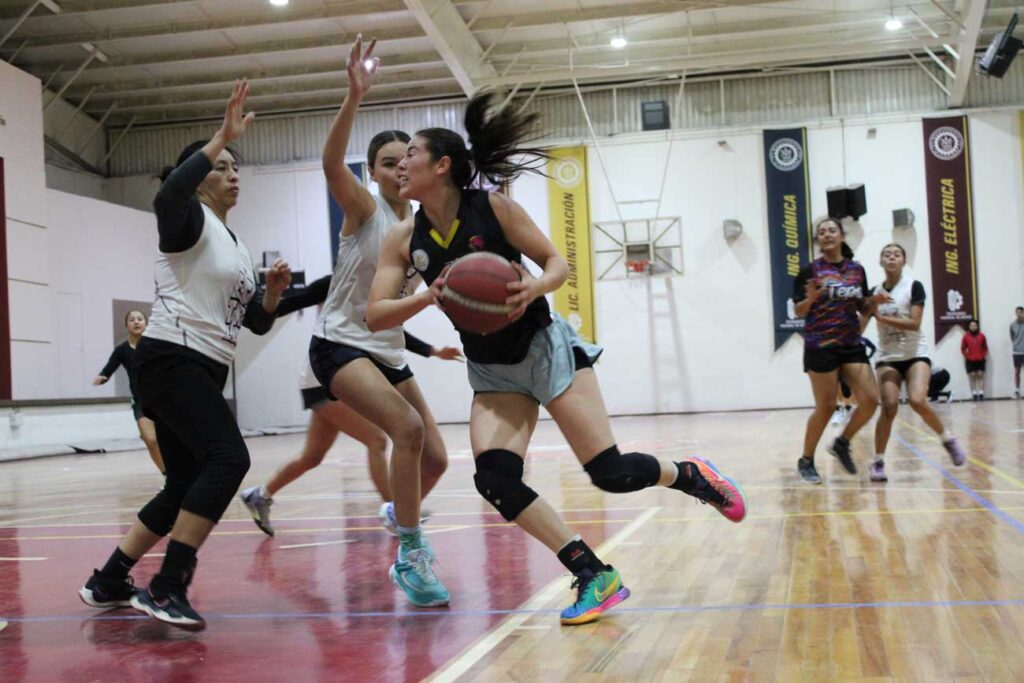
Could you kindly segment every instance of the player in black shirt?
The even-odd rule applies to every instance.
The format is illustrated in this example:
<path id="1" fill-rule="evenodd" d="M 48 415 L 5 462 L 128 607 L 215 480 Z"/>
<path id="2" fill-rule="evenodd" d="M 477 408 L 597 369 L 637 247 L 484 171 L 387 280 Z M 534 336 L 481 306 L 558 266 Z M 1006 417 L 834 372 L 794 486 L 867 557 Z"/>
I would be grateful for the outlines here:
<path id="1" fill-rule="evenodd" d="M 701 458 L 672 462 L 641 453 L 619 453 L 592 365 L 602 349 L 582 341 L 561 316 L 552 316 L 544 295 L 561 287 L 569 273 L 567 263 L 520 205 L 501 194 L 467 189 L 478 175 L 497 185 L 508 183 L 547 157 L 543 150 L 520 148 L 518 143 L 531 132 L 537 115 L 522 115 L 510 107 L 487 117 L 491 96 L 483 93 L 469 101 L 464 121 L 472 149 L 453 131 L 437 128 L 418 131 L 399 166 L 400 196 L 421 202 L 417 215 L 398 224 L 386 237 L 370 296 L 367 323 L 371 331 L 396 326 L 432 304 L 442 305 L 443 269 L 450 262 L 474 250 L 499 254 L 513 263 L 523 280 L 509 285 L 510 326 L 486 337 L 460 330 L 474 395 L 470 425 L 477 491 L 500 512 L 547 546 L 576 578 L 577 601 L 561 613 L 562 624 L 588 623 L 630 595 L 616 569 L 603 563 L 584 541 L 569 530 L 557 512 L 523 481 L 524 459 L 542 404 L 547 408 L 595 485 L 606 492 L 623 493 L 658 485 L 681 490 L 713 506 L 736 523 L 745 517 L 745 503 L 738 487 Z M 410 264 L 422 275 L 429 288 L 413 296 L 398 298 Z M 542 267 L 541 277 L 534 278 L 519 264 L 523 254 Z"/>
<path id="2" fill-rule="evenodd" d="M 105 384 L 119 367 L 123 367 L 128 377 L 132 401 L 131 406 L 140 436 L 146 447 L 153 462 L 162 475 L 166 472 L 157 440 L 154 422 L 143 415 L 135 392 L 132 361 L 135 349 L 147 325 L 146 315 L 142 311 L 132 310 L 126 315 L 125 326 L 128 332 L 128 339 L 114 348 L 107 363 L 92 382 L 96 386 Z"/>

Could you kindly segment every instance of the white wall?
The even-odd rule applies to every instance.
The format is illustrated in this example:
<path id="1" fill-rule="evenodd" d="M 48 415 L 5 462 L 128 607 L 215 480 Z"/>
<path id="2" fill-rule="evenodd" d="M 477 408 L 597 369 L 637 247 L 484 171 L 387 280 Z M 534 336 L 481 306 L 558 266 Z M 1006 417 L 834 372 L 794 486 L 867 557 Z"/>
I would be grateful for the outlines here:
<path id="1" fill-rule="evenodd" d="M 801 369 L 802 341 L 795 336 L 776 353 L 773 349 L 761 134 L 759 128 L 678 133 L 672 145 L 660 214 L 683 217 L 684 275 L 643 281 L 606 281 L 596 284 L 599 340 L 607 349 L 598 370 L 610 412 L 616 414 L 808 406 L 812 396 Z M 809 134 L 812 207 L 816 216 L 825 212 L 825 187 L 861 181 L 867 185 L 869 212 L 849 236 L 873 283 L 883 277 L 876 257 L 882 245 L 895 239 L 909 247 L 911 271 L 931 289 L 921 125 L 917 116 L 811 124 Z M 1011 391 L 1009 350 L 1005 330 L 1024 294 L 1020 263 L 1024 253 L 1021 160 L 1016 112 L 971 113 L 972 153 L 981 314 L 992 348 L 990 395 L 1005 396 Z M 328 272 L 330 262 L 325 185 L 317 164 L 303 163 L 271 168 L 243 168 L 241 201 L 229 220 L 258 260 L 263 250 L 279 250 L 311 280 Z M 243 426 L 298 424 L 304 421 L 296 388 L 315 312 L 280 322 L 266 338 L 244 335 L 237 360 L 240 421 Z M 669 145 L 663 133 L 628 136 L 601 142 L 616 197 L 621 205 L 625 217 L 650 215 L 654 211 Z M 411 363 L 440 421 L 466 420 L 470 396 L 463 366 L 412 357 Z M 618 216 L 593 148 L 589 151 L 592 220 L 613 220 Z M 512 191 L 546 230 L 547 202 L 543 178 L 523 178 Z M 433 310 L 412 320 L 409 329 L 435 344 L 452 343 L 458 339 L 443 316 Z M 934 358 L 951 370 L 954 390 L 962 397 L 967 392 L 959 352 L 959 333 L 954 332 L 938 346 Z M 156 185 L 146 177 L 106 182 L 107 196 L 150 197 Z M 893 236 L 891 210 L 910 207 L 917 216 L 917 227 Z M 731 245 L 722 238 L 722 219 L 735 218 L 744 223 L 744 235 Z M 931 306 L 925 313 L 925 330 L 933 332 Z M 875 139 L 868 139 L 867 128 L 876 128 Z"/>

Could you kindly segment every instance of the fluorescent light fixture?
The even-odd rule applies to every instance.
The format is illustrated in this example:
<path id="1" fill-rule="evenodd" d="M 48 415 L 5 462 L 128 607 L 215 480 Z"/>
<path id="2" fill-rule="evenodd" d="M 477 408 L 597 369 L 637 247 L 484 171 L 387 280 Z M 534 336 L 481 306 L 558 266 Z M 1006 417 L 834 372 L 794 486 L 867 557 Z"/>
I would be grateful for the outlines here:
<path id="1" fill-rule="evenodd" d="M 903 25 L 902 21 L 897 18 L 893 16 L 889 16 L 891 17 L 885 22 L 885 28 L 890 31 L 895 31 L 901 29 Z"/>
<path id="2" fill-rule="evenodd" d="M 625 48 L 628 44 L 627 40 L 624 36 L 618 35 L 611 39 L 610 46 L 615 49 L 621 49 Z"/>
<path id="3" fill-rule="evenodd" d="M 280 7 L 285 6 L 289 4 L 289 0 L 269 0 L 269 1 L 271 5 Z"/>

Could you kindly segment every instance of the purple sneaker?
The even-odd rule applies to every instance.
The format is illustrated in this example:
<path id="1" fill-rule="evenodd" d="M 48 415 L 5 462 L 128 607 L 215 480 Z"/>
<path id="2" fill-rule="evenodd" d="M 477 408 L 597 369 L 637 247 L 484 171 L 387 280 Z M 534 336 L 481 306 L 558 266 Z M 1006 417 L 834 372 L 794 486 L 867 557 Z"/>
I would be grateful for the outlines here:
<path id="1" fill-rule="evenodd" d="M 954 437 L 943 442 L 943 445 L 949 454 L 954 465 L 958 467 L 962 466 L 966 461 L 967 457 L 965 453 L 958 443 L 957 439 Z"/>
<path id="2" fill-rule="evenodd" d="M 876 460 L 871 465 L 869 469 L 869 477 L 871 482 L 887 482 L 888 478 L 884 468 L 884 461 L 880 460 Z"/>

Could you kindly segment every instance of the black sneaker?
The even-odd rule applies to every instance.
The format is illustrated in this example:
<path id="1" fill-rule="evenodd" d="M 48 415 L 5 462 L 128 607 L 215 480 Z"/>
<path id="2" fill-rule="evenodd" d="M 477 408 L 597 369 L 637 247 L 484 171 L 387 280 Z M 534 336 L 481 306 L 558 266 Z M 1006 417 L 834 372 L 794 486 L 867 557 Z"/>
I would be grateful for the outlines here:
<path id="1" fill-rule="evenodd" d="M 162 597 L 155 597 L 150 588 L 136 592 L 131 599 L 131 606 L 155 619 L 186 630 L 197 631 L 206 628 L 206 623 L 200 614 L 191 607 L 184 590 L 172 590 Z"/>
<path id="2" fill-rule="evenodd" d="M 802 481 L 806 483 L 820 485 L 822 480 L 815 467 L 813 461 L 805 457 L 798 458 L 798 471 Z"/>
<path id="3" fill-rule="evenodd" d="M 98 570 L 94 570 L 92 576 L 79 591 L 79 597 L 86 604 L 94 608 L 106 609 L 131 606 L 131 599 L 137 590 L 134 586 L 132 577 L 128 576 L 123 579 L 110 578 L 105 576 Z"/>
<path id="4" fill-rule="evenodd" d="M 840 435 L 833 441 L 832 445 L 828 449 L 831 454 L 837 458 L 843 467 L 849 474 L 857 474 L 857 468 L 851 457 L 850 446 L 849 442 Z"/>

